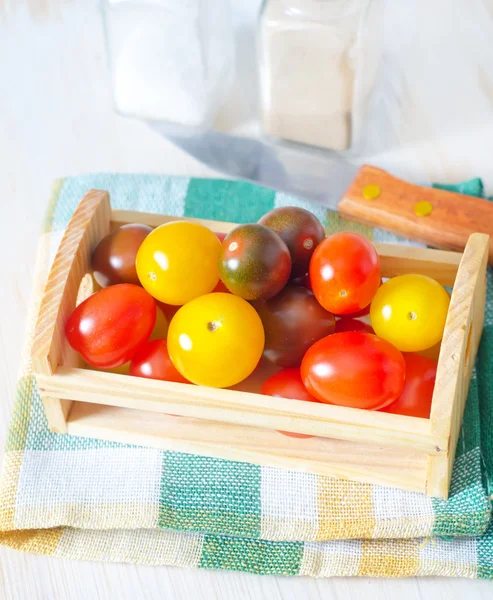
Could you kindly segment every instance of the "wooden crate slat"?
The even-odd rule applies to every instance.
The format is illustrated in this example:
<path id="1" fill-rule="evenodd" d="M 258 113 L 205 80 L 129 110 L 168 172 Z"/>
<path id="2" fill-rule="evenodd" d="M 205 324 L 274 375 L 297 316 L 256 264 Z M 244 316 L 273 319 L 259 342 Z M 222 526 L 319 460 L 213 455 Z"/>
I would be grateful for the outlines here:
<path id="1" fill-rule="evenodd" d="M 70 348 L 65 339 L 64 327 L 68 318 L 75 307 L 81 281 L 90 268 L 90 258 L 92 250 L 102 237 L 109 232 L 111 211 L 108 192 L 91 190 L 84 197 L 78 206 L 68 225 L 57 252 L 46 284 L 35 329 L 32 351 L 32 360 L 34 371 L 38 374 L 50 375 L 56 371 L 57 365 L 82 366 L 82 361 L 78 354 Z M 47 394 L 41 394 L 50 427 L 55 432 L 66 432 L 66 419 L 71 407 L 70 394 L 61 399 Z"/>
<path id="2" fill-rule="evenodd" d="M 128 376 L 90 370 L 59 367 L 53 376 L 38 375 L 38 386 L 45 395 L 95 403 L 196 417 L 205 419 L 285 430 L 300 433 L 358 441 L 364 440 L 378 444 L 432 452 L 446 452 L 447 439 L 430 435 L 429 420 L 372 411 L 361 410 L 319 403 L 308 403 L 297 400 L 291 400 L 281 403 L 275 398 L 254 393 L 201 387 L 142 378 L 132 378 L 130 385 Z"/>
<path id="3" fill-rule="evenodd" d="M 273 430 L 160 414 L 154 414 L 139 410 L 75 402 L 69 417 L 68 424 L 68 434 L 149 446 L 182 452 L 195 453 L 212 457 L 297 470 L 346 479 L 395 486 L 414 491 L 424 492 L 426 465 L 426 455 L 363 443 L 319 438 L 297 439 L 284 436 Z"/>
<path id="4" fill-rule="evenodd" d="M 483 328 L 486 293 L 486 272 L 489 248 L 489 236 L 482 234 L 472 234 L 467 244 L 458 271 L 452 295 L 443 338 L 438 367 L 430 419 L 432 432 L 449 440 L 447 456 L 430 456 L 429 462 L 427 486 L 431 494 L 443 496 L 449 488 L 457 442 L 459 435 L 472 372 Z"/>

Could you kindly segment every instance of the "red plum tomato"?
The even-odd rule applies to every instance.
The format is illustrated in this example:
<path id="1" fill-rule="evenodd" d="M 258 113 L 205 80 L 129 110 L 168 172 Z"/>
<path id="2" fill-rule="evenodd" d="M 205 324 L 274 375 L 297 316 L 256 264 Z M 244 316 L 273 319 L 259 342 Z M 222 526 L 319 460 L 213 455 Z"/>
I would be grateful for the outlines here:
<path id="1" fill-rule="evenodd" d="M 91 366 L 102 368 L 112 368 L 122 365 L 131 359 L 139 347 L 149 339 L 156 320 L 156 305 L 154 300 L 142 287 L 131 284 L 120 284 L 103 289 L 89 297 L 76 308 L 68 319 L 65 330 L 68 342 L 83 358 Z"/>
<path id="2" fill-rule="evenodd" d="M 327 336 L 313 345 L 304 356 L 301 367 L 302 380 L 309 392 L 322 402 L 356 408 L 376 410 L 382 408 L 395 401 L 402 392 L 405 378 L 405 362 L 401 352 L 388 342 L 368 333 L 360 332 L 343 332 Z"/>

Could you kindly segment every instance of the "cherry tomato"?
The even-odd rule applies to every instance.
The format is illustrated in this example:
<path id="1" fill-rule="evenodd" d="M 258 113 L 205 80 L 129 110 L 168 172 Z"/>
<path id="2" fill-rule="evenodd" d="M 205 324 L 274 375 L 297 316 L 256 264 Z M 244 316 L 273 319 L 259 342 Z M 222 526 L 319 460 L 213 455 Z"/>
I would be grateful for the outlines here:
<path id="1" fill-rule="evenodd" d="M 152 230 L 149 226 L 141 224 L 128 224 L 122 226 L 112 233 L 103 238 L 96 247 L 91 258 L 91 266 L 96 281 L 102 287 L 124 283 L 140 284 L 135 267 L 136 254 L 143 241 Z"/>
<path id="2" fill-rule="evenodd" d="M 318 400 L 308 392 L 303 383 L 301 377 L 300 372 L 298 368 L 288 368 L 280 371 L 265 381 L 260 391 L 261 394 L 288 399 L 302 400 L 312 402 L 318 402 Z M 315 436 L 310 435 L 283 431 L 278 432 L 290 437 L 303 438 L 310 438 Z"/>
<path id="3" fill-rule="evenodd" d="M 246 301 L 232 294 L 214 293 L 199 297 L 180 308 L 170 323 L 168 334 L 168 349 L 173 364 L 185 378 L 196 384 L 221 388 L 235 385 L 250 375 L 256 367 L 262 355 L 264 344 L 264 332 L 261 320 L 253 307 Z"/>
<path id="4" fill-rule="evenodd" d="M 159 301 L 172 305 L 182 305 L 197 297 L 210 292 L 215 288 L 219 279 L 217 263 L 221 245 L 217 236 L 208 228 L 197 223 L 182 221 L 176 221 L 161 225 L 149 234 L 140 247 L 136 259 L 136 267 L 140 282 L 147 291 Z"/>
<path id="5" fill-rule="evenodd" d="M 312 292 L 299 286 L 288 285 L 276 296 L 266 301 L 258 301 L 253 304 L 262 320 L 265 332 L 265 340 L 264 357 L 278 366 L 287 367 L 299 367 L 304 354 L 313 343 L 334 332 L 336 317 L 320 306 Z"/>
<path id="6" fill-rule="evenodd" d="M 264 299 L 271 298 L 281 291 L 289 279 L 291 268 L 291 258 L 287 246 L 277 234 L 267 227 L 257 224 L 239 225 L 228 234 L 222 244 L 219 260 L 219 273 L 222 281 L 231 292 L 247 300 Z"/>
<path id="7" fill-rule="evenodd" d="M 450 297 L 443 287 L 436 281 L 424 275 L 400 275 L 389 280 L 381 286 L 372 302 L 370 315 L 372 325 L 376 334 L 390 342 L 403 352 L 417 352 L 431 347 L 438 343 L 442 338 L 448 311 Z"/>
<path id="8" fill-rule="evenodd" d="M 189 383 L 177 370 L 172 363 L 168 352 L 166 339 L 155 339 L 143 345 L 139 348 L 133 357 L 130 364 L 130 375 L 141 377 L 168 381 L 182 383 Z"/>
<path id="9" fill-rule="evenodd" d="M 84 359 L 89 365 L 102 368 L 112 368 L 122 365 L 131 359 L 139 347 L 148 340 L 156 321 L 156 305 L 154 300 L 142 287 L 131 284 L 120 284 L 103 289 L 89 297 L 76 308 L 68 319 L 65 330 L 68 342 Z"/>
<path id="10" fill-rule="evenodd" d="M 317 299 L 324 308 L 335 314 L 348 314 L 360 311 L 370 304 L 380 284 L 381 279 L 379 257 L 372 243 L 359 234 L 351 233 L 335 233 L 324 240 L 314 251 L 310 264 L 310 279 L 313 291 Z"/>
<path id="11" fill-rule="evenodd" d="M 302 361 L 301 370 L 302 379 L 308 391 L 322 402 L 350 407 L 377 410 L 396 400 L 402 392 L 405 376 L 405 363 L 402 354 L 388 342 L 368 333 L 358 332 L 344 332 L 330 335 L 314 344 L 308 351 Z"/>
<path id="12" fill-rule="evenodd" d="M 275 208 L 263 216 L 258 222 L 268 227 L 277 233 L 286 244 L 289 250 L 292 261 L 291 278 L 296 278 L 305 275 L 308 271 L 310 260 L 315 249 L 325 236 L 324 228 L 321 222 L 310 212 L 302 208 L 292 206 Z"/>
<path id="13" fill-rule="evenodd" d="M 349 316 L 337 318 L 335 325 L 335 332 L 338 333 L 350 331 L 358 331 L 373 334 L 374 332 L 373 328 L 367 323 L 355 318 Z"/>
<path id="14" fill-rule="evenodd" d="M 411 353 L 405 353 L 403 354 L 406 365 L 406 377 L 404 387 L 402 393 L 396 401 L 382 409 L 383 412 L 426 418 L 430 418 L 431 407 L 437 369 L 437 363 L 435 360 Z"/>

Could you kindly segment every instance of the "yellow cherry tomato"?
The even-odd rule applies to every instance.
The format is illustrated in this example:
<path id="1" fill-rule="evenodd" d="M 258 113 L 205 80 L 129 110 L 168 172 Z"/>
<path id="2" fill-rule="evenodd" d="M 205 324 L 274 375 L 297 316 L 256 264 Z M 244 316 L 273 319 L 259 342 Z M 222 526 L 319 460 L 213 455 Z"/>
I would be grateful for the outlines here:
<path id="1" fill-rule="evenodd" d="M 180 308 L 171 321 L 168 332 L 168 349 L 171 360 L 178 371 L 188 380 L 199 385 L 221 388 L 232 386 L 247 378 L 256 367 L 262 355 L 265 338 L 262 323 L 257 313 L 247 301 L 231 294 L 221 293 L 213 293 L 195 299 Z"/>
<path id="2" fill-rule="evenodd" d="M 136 268 L 139 279 L 144 288 L 156 299 L 166 304 L 179 306 L 213 290 L 219 281 L 218 260 L 221 245 L 216 235 L 205 226 L 187 221 L 177 221 L 161 225 L 151 232 L 143 241 L 136 256 Z"/>
<path id="3" fill-rule="evenodd" d="M 417 352 L 430 348 L 439 342 L 442 338 L 450 300 L 448 293 L 438 282 L 426 276 L 415 274 L 396 276 L 384 283 L 378 290 L 371 304 L 370 313 L 372 327 L 377 335 L 391 343 L 400 350 L 406 352 Z"/>

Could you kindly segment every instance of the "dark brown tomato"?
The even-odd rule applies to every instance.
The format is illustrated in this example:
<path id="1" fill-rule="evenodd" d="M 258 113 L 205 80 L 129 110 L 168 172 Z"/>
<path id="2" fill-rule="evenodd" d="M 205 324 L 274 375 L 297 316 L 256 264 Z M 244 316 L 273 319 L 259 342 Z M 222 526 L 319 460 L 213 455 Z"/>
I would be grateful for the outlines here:
<path id="1" fill-rule="evenodd" d="M 247 300 L 268 299 L 278 294 L 288 281 L 291 270 L 291 260 L 289 251 L 286 245 L 278 235 L 270 229 L 262 225 L 256 224 L 247 224 L 238 226 L 227 235 L 223 242 L 219 257 L 219 274 L 222 281 L 232 293 Z"/>
<path id="2" fill-rule="evenodd" d="M 91 265 L 97 283 L 104 288 L 114 284 L 129 283 L 140 285 L 135 266 L 135 260 L 137 252 L 142 242 L 153 229 L 149 226 L 141 224 L 128 224 L 121 227 L 101 240 L 97 246 L 91 258 Z"/>
<path id="3" fill-rule="evenodd" d="M 289 285 L 275 297 L 266 301 L 258 301 L 253 304 L 257 311 L 264 325 L 265 337 L 264 357 L 276 365 L 283 367 L 296 367 L 300 365 L 305 353 L 314 343 L 335 331 L 335 318 L 333 314 L 325 310 L 318 302 L 312 292 L 302 287 Z"/>
<path id="4" fill-rule="evenodd" d="M 310 260 L 314 250 L 325 237 L 324 226 L 310 211 L 297 207 L 279 207 L 265 214 L 258 222 L 268 227 L 277 233 L 287 245 L 291 255 L 292 263 L 291 278 L 301 277 L 308 272 Z"/>

